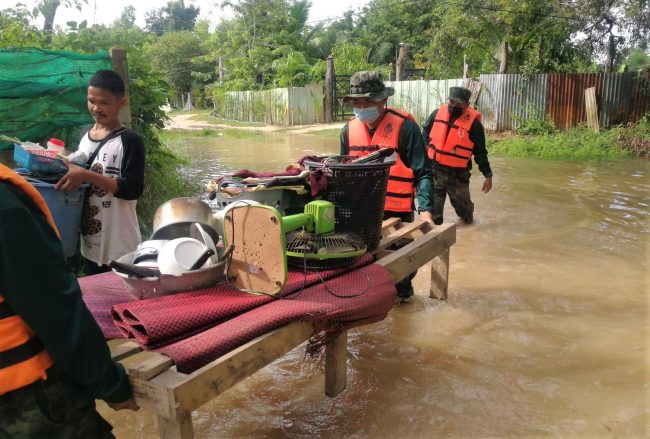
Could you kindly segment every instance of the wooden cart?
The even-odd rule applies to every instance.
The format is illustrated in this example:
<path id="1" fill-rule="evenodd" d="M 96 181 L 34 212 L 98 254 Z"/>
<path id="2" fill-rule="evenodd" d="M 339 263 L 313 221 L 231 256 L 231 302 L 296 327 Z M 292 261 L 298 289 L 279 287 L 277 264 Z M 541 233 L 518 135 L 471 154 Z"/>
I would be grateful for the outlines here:
<path id="1" fill-rule="evenodd" d="M 327 322 L 299 321 L 270 332 L 251 341 L 189 374 L 178 373 L 171 358 L 159 353 L 143 351 L 136 343 L 122 339 L 109 341 L 113 358 L 125 366 L 133 388 L 135 400 L 142 409 L 154 412 L 157 416 L 161 438 L 193 438 L 191 412 L 283 355 L 307 340 L 317 331 L 324 328 Z M 430 297 L 443 300 L 447 298 L 449 252 L 456 239 L 456 228 L 454 224 L 431 226 L 425 222 L 402 223 L 399 219 L 389 219 L 382 223 L 382 240 L 377 250 L 377 262 L 387 270 L 394 281 L 399 281 L 431 260 L 431 274 Z M 325 394 L 334 397 L 346 387 L 346 365 L 347 331 L 342 331 L 327 343 L 325 351 Z M 409 238 L 414 240 L 398 250 L 392 251 L 385 249 L 403 238 Z"/>

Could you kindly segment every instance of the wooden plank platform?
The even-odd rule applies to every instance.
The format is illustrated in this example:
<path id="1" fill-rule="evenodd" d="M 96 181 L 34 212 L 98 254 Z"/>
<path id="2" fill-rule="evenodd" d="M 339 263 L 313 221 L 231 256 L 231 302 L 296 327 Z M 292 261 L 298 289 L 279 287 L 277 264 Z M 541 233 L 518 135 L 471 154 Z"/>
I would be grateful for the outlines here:
<path id="1" fill-rule="evenodd" d="M 189 374 L 179 374 L 170 358 L 159 353 L 142 351 L 135 342 L 123 340 L 113 340 L 109 342 L 112 357 L 125 366 L 134 392 L 134 399 L 142 409 L 153 412 L 157 415 L 161 438 L 193 438 L 191 412 L 222 393 L 307 340 L 316 332 L 324 328 L 325 322 L 299 321 L 262 335 Z M 377 262 L 386 269 L 396 283 L 431 260 L 431 274 L 430 297 L 443 300 L 447 298 L 449 251 L 456 239 L 456 224 L 432 226 L 425 222 L 402 223 L 399 219 L 394 218 L 383 221 L 381 242 L 375 251 Z M 346 365 L 347 331 L 342 331 L 326 344 L 325 395 L 336 396 L 346 387 Z M 390 250 L 394 244 L 403 245 L 406 239 L 413 240 L 397 250 Z"/>

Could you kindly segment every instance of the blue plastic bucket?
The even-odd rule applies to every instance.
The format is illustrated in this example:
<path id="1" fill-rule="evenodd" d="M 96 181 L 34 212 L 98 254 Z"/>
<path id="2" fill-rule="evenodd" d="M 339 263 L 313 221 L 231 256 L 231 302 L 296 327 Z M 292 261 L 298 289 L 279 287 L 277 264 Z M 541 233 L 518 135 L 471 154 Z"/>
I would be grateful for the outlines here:
<path id="1" fill-rule="evenodd" d="M 69 192 L 65 192 L 55 189 L 53 184 L 30 179 L 30 183 L 36 188 L 43 197 L 52 215 L 61 236 L 65 257 L 72 257 L 77 251 L 80 232 L 81 219 L 85 197 L 85 192 L 89 185 L 85 184 L 76 190 Z"/>

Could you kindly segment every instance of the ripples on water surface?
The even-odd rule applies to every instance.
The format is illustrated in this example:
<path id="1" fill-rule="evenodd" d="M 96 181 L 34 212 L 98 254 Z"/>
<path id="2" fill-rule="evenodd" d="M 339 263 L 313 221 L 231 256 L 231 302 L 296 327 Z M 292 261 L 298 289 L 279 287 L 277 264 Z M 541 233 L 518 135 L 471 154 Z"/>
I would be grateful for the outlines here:
<path id="1" fill-rule="evenodd" d="M 458 227 L 457 242 L 451 250 L 449 301 L 439 302 L 427 298 L 428 272 L 423 268 L 416 279 L 417 301 L 394 309 L 384 321 L 349 331 L 348 388 L 337 398 L 324 397 L 323 361 L 303 360 L 304 348 L 298 348 L 194 413 L 195 434 L 200 438 L 288 438 L 573 437 L 648 437 L 648 193 L 648 163 L 639 161 L 593 163 L 491 158 L 495 175 L 493 192 L 481 194 L 482 176 L 472 178 L 472 193 L 476 204 L 475 225 Z M 193 161 L 187 171 L 205 182 L 217 174 L 242 168 L 277 172 L 298 157 L 317 152 L 337 152 L 337 139 L 279 133 L 260 139 L 190 139 L 177 149 Z M 109 414 L 118 437 L 157 437 L 157 430 L 151 414 Z M 458 220 L 447 205 L 446 222 Z"/>

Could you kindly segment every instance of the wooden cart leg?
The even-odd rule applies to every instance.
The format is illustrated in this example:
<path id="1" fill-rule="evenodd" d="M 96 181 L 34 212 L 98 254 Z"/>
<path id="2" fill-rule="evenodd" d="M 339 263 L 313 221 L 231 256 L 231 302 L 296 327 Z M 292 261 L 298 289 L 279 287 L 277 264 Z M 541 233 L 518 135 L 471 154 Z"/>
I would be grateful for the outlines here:
<path id="1" fill-rule="evenodd" d="M 450 249 L 447 248 L 438 256 L 431 261 L 431 276 L 430 297 L 446 301 L 448 293 L 448 279 L 449 269 Z"/>
<path id="2" fill-rule="evenodd" d="M 333 398 L 346 388 L 346 372 L 347 350 L 347 330 L 343 330 L 326 344 L 325 386 L 325 394 Z"/>
<path id="3" fill-rule="evenodd" d="M 191 417 L 191 412 L 186 412 L 178 415 L 178 419 L 172 419 L 157 415 L 160 437 L 162 439 L 190 439 L 194 438 Z"/>

